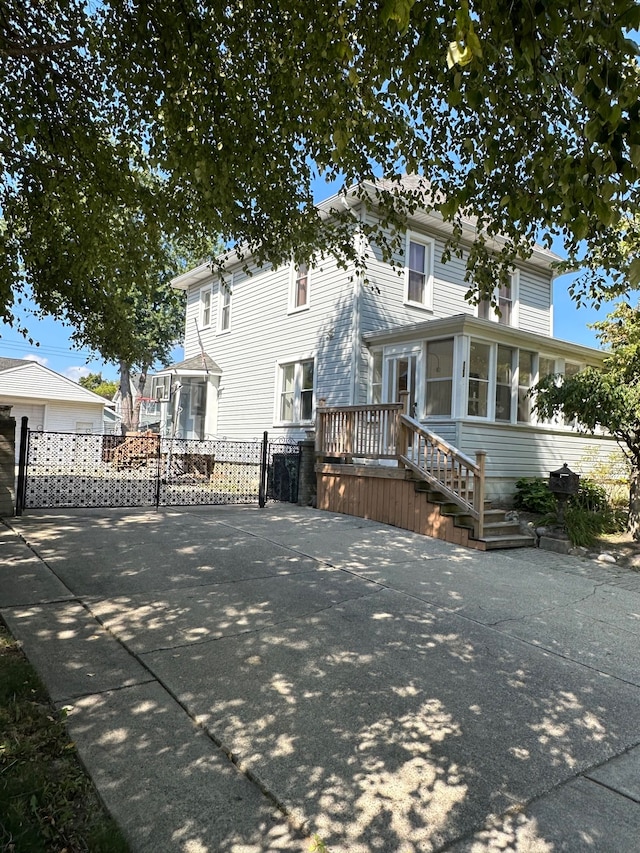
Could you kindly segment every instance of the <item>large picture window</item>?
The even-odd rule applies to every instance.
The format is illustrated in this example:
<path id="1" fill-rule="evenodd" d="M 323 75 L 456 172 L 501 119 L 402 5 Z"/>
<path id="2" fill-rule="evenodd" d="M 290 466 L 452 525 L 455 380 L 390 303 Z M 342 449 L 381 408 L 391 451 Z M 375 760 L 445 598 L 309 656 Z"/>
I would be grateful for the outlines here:
<path id="1" fill-rule="evenodd" d="M 303 360 L 280 365 L 279 388 L 279 420 L 284 423 L 295 423 L 311 421 L 313 416 L 314 370 L 314 359 Z"/>

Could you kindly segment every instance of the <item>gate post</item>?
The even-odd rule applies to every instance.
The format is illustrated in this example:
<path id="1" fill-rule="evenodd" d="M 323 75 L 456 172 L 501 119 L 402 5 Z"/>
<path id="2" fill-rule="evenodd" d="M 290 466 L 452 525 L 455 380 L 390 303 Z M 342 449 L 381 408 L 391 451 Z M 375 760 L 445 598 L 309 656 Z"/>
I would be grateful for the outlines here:
<path id="1" fill-rule="evenodd" d="M 15 420 L 11 415 L 11 406 L 0 406 L 0 517 L 14 516 L 15 494 L 14 488 L 15 480 L 15 430 L 16 424 Z"/>
<path id="2" fill-rule="evenodd" d="M 315 466 L 316 459 L 315 448 L 315 437 L 308 436 L 308 438 L 299 442 L 300 461 L 299 470 L 298 495 L 298 505 L 315 507 L 317 499 L 317 490 Z"/>
<path id="3" fill-rule="evenodd" d="M 266 504 L 267 478 L 267 466 L 268 444 L 268 432 L 264 431 L 263 436 L 261 457 L 259 489 L 259 507 L 264 508 Z"/>
<path id="4" fill-rule="evenodd" d="M 19 452 L 16 504 L 16 515 L 21 517 L 24 506 L 26 480 L 27 462 L 28 432 L 28 416 L 23 416 L 21 420 L 21 428 Z"/>

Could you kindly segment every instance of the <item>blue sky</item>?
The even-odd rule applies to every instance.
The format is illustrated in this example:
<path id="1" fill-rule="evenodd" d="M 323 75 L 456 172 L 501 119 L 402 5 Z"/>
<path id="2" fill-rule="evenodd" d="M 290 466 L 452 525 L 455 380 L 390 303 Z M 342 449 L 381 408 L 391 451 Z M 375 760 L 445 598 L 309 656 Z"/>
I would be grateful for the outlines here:
<path id="1" fill-rule="evenodd" d="M 40 346 L 32 346 L 18 332 L 0 323 L 0 356 L 36 360 L 50 368 L 76 381 L 84 374 L 101 372 L 105 379 L 118 379 L 117 365 L 106 364 L 92 352 L 72 348 L 69 338 L 70 328 L 50 318 L 40 320 L 33 315 L 28 304 L 21 315 L 33 339 L 38 342 Z M 612 308 L 607 305 L 599 312 L 586 308 L 578 309 L 568 295 L 568 288 L 573 276 L 564 275 L 556 280 L 554 288 L 554 337 L 564 340 L 595 347 L 597 342 L 593 331 L 587 328 L 587 324 L 603 318 Z M 318 181 L 314 188 L 318 202 L 332 194 L 335 188 Z M 174 351 L 174 361 L 181 360 L 183 351 L 179 348 Z M 554 245 L 553 250 L 562 255 L 561 245 Z"/>

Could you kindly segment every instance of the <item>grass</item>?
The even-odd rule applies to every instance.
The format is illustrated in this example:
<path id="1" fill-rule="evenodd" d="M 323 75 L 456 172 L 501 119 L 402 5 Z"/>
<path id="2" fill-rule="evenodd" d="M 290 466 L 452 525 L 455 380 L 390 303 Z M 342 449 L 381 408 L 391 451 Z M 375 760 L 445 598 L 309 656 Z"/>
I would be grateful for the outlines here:
<path id="1" fill-rule="evenodd" d="M 64 712 L 55 710 L 33 668 L 0 619 L 0 849 L 5 853 L 129 853 L 129 848 L 116 824 L 106 813 L 91 781 L 84 771 L 66 731 Z"/>

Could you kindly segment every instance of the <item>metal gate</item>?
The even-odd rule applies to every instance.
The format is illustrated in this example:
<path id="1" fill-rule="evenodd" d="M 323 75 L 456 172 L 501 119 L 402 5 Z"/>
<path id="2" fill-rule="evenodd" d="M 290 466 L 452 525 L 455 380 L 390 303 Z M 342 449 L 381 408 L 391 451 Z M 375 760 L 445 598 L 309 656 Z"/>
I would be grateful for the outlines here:
<path id="1" fill-rule="evenodd" d="M 168 439 L 151 433 L 125 436 L 57 433 L 27 430 L 23 423 L 17 495 L 17 512 L 30 508 L 158 506 L 265 503 L 267 499 L 296 501 L 299 464 L 298 442 L 247 441 Z"/>

